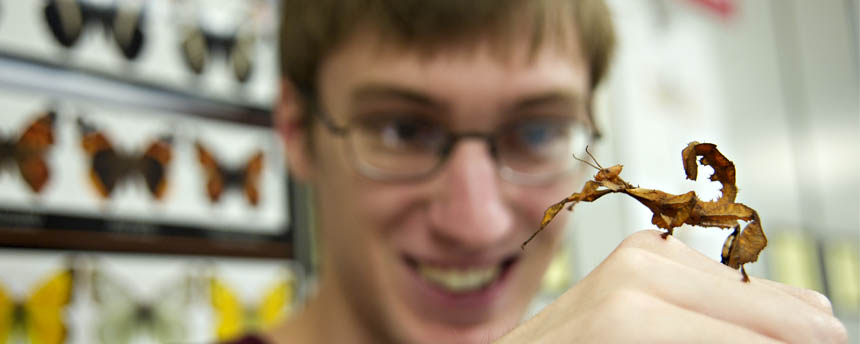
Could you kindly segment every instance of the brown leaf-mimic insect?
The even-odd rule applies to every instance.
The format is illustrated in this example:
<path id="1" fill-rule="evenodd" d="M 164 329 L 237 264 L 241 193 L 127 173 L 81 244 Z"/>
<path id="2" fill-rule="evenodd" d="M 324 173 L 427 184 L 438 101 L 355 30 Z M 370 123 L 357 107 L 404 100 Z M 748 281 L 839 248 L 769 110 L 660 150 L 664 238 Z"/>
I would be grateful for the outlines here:
<path id="1" fill-rule="evenodd" d="M 521 245 L 523 247 L 548 225 L 561 209 L 569 203 L 568 210 L 572 210 L 578 202 L 592 202 L 608 193 L 623 193 L 632 197 L 651 210 L 653 224 L 668 231 L 661 235 L 664 239 L 673 234 L 673 229 L 684 224 L 706 227 L 733 228 L 733 233 L 726 239 L 721 253 L 722 263 L 735 269 L 740 269 L 745 282 L 750 281 L 743 265 L 757 260 L 759 254 L 767 244 L 767 240 L 762 230 L 761 221 L 756 211 L 743 204 L 735 202 L 738 189 L 735 184 L 735 165 L 719 152 L 714 144 L 691 142 L 682 152 L 682 160 L 687 179 L 696 180 L 698 170 L 697 157 L 700 164 L 710 166 L 715 170 L 709 179 L 721 183 L 721 195 L 716 201 L 701 201 L 692 190 L 679 196 L 658 190 L 635 187 L 625 181 L 619 176 L 623 166 L 619 165 L 603 168 L 586 148 L 586 152 L 595 164 L 576 157 L 575 158 L 599 170 L 593 179 L 586 182 L 581 191 L 573 194 L 551 206 L 546 210 L 539 229 Z M 737 220 L 747 221 L 747 225 L 741 230 Z"/>

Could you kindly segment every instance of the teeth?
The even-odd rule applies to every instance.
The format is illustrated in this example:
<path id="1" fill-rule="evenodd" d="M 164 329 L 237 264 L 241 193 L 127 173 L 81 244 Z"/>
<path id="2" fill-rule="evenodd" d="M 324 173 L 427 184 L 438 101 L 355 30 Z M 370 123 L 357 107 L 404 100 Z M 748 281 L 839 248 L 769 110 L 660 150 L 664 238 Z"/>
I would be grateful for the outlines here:
<path id="1" fill-rule="evenodd" d="M 423 264 L 419 264 L 418 269 L 419 275 L 427 280 L 452 292 L 468 292 L 480 289 L 490 284 L 498 278 L 501 269 L 499 265 L 486 268 L 459 269 L 452 269 L 428 266 Z"/>

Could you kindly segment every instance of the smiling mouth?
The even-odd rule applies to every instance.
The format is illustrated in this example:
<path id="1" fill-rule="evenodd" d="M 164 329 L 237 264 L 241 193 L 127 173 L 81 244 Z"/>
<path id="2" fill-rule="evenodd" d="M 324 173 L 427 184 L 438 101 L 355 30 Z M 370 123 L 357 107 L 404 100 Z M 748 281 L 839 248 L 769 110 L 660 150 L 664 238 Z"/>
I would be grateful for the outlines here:
<path id="1" fill-rule="evenodd" d="M 482 290 L 487 288 L 502 278 L 516 261 L 516 256 L 505 259 L 496 265 L 477 267 L 449 267 L 430 264 L 419 261 L 413 258 L 407 257 L 406 260 L 407 265 L 417 272 L 419 277 L 433 285 L 451 294 L 466 294 Z"/>

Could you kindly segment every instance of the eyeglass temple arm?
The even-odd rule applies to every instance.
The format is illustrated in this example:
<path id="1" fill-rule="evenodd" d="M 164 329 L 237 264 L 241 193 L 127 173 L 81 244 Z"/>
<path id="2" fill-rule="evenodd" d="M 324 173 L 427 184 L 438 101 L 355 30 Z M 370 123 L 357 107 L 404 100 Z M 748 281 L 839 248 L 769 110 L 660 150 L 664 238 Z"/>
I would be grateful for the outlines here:
<path id="1" fill-rule="evenodd" d="M 345 136 L 349 128 L 338 126 L 322 107 L 318 105 L 314 105 L 308 109 L 314 117 L 318 118 L 329 131 L 334 134 L 340 136 Z"/>

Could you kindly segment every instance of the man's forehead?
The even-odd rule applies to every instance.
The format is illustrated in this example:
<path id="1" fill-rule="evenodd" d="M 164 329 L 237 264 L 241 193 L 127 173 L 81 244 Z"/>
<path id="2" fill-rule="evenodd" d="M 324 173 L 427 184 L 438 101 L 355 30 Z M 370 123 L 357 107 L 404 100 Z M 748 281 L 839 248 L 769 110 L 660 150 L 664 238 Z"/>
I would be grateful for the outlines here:
<path id="1" fill-rule="evenodd" d="M 464 36 L 445 41 L 423 42 L 404 41 L 400 39 L 395 39 L 371 27 L 365 26 L 346 37 L 328 56 L 336 55 L 345 52 L 349 54 L 362 53 L 372 56 L 371 60 L 414 60 L 424 64 L 442 61 L 459 62 L 472 59 L 485 59 L 509 66 L 527 66 L 546 56 L 560 57 L 573 65 L 586 63 L 577 36 L 573 34 L 538 37 L 527 34 L 528 30 L 513 33 L 503 36 L 489 34 Z"/>
<path id="2" fill-rule="evenodd" d="M 394 84 L 378 83 L 365 83 L 353 88 L 350 96 L 352 104 L 372 103 L 390 101 L 413 104 L 428 108 L 436 108 L 442 110 L 446 108 L 445 104 L 420 90 Z M 561 88 L 546 88 L 520 94 L 508 103 L 510 109 L 524 109 L 552 105 L 560 105 L 570 107 L 575 107 L 582 104 L 582 94 L 575 89 Z"/>
<path id="3" fill-rule="evenodd" d="M 488 41 L 463 42 L 437 46 L 431 51 L 409 45 L 382 41 L 380 36 L 368 31 L 355 35 L 328 56 L 322 63 L 320 77 L 328 72 L 337 75 L 338 82 L 354 81 L 364 83 L 401 83 L 413 88 L 421 88 L 423 83 L 455 82 L 476 84 L 498 82 L 544 82 L 563 84 L 579 84 L 583 77 L 587 86 L 588 70 L 585 59 L 577 52 L 561 49 L 547 44 L 533 52 L 529 50 L 531 42 L 524 39 L 513 43 L 507 51 L 498 50 Z"/>

